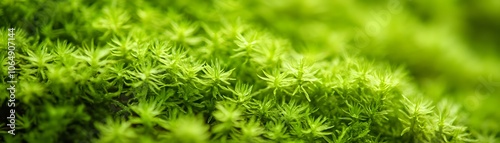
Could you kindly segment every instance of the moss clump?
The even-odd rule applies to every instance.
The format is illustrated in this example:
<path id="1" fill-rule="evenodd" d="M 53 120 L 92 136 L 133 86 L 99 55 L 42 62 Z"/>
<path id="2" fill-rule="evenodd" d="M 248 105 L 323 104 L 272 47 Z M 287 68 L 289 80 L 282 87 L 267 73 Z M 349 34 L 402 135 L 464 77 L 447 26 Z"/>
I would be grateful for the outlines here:
<path id="1" fill-rule="evenodd" d="M 486 54 L 498 50 L 490 47 L 496 42 L 487 38 L 478 43 L 467 35 L 487 36 L 493 33 L 486 31 L 471 32 L 479 22 L 494 26 L 499 21 L 466 22 L 475 15 L 466 13 L 465 3 L 456 3 L 450 0 L 437 2 L 427 1 L 435 6 L 429 7 L 421 2 L 387 1 L 382 2 L 307 0 L 246 1 L 218 0 L 149 1 L 135 0 L 71 1 L 31 0 L 23 1 L 5 0 L 0 3 L 0 31 L 1 43 L 15 43 L 16 50 L 10 51 L 8 46 L 2 46 L 0 53 L 2 64 L 0 87 L 6 89 L 15 85 L 15 102 L 11 101 L 12 90 L 0 90 L 1 118 L 15 115 L 15 128 L 8 122 L 0 122 L 2 142 L 59 142 L 144 143 L 168 142 L 191 143 L 216 142 L 326 142 L 333 143 L 356 142 L 496 142 L 498 137 L 500 114 L 493 108 L 499 100 L 496 82 L 499 69 L 497 54 Z M 492 1 L 491 8 L 476 12 L 494 15 L 494 5 Z M 15 74 L 9 73 L 9 64 L 16 68 Z M 485 80 L 478 80 L 484 75 L 492 75 Z M 472 45 L 476 45 L 480 49 L 473 52 Z M 382 9 L 370 15 L 370 10 Z M 14 75 L 17 83 L 10 83 Z M 476 2 L 479 6 L 488 2 Z"/>

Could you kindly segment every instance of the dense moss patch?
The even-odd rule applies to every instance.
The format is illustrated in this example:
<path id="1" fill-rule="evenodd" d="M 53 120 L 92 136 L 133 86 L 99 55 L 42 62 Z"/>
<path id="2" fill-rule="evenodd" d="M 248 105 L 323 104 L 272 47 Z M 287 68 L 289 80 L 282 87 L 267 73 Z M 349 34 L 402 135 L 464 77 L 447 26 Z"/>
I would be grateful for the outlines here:
<path id="1" fill-rule="evenodd" d="M 58 142 L 145 143 L 167 142 L 184 143 L 223 142 L 305 142 L 323 142 L 334 143 L 357 142 L 494 142 L 498 140 L 500 113 L 495 109 L 499 99 L 499 60 L 494 37 L 499 35 L 487 30 L 474 31 L 478 25 L 498 25 L 498 20 L 474 17 L 483 13 L 485 17 L 493 17 L 499 5 L 494 2 L 475 2 L 475 7 L 466 7 L 472 2 L 456 2 L 452 0 L 418 2 L 397 0 L 374 2 L 363 1 L 291 0 L 259 0 L 251 1 L 219 0 L 144 1 L 140 0 L 67 1 L 61 0 L 3 0 L 0 4 L 0 58 L 2 62 L 0 91 L 2 142 L 15 143 L 19 142 L 44 143 Z M 474 35 L 487 38 L 476 41 Z"/>

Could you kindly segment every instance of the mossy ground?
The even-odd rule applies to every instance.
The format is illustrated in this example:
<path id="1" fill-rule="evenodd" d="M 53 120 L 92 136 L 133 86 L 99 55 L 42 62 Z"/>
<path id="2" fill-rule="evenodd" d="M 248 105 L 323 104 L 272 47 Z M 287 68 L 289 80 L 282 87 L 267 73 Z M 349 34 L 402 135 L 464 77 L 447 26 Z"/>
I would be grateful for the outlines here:
<path id="1" fill-rule="evenodd" d="M 453 0 L 431 1 L 411 1 L 397 0 L 381 1 L 275 0 L 181 0 L 177 1 L 109 0 L 23 0 L 2 0 L 0 4 L 1 81 L 0 88 L 10 88 L 11 75 L 16 76 L 15 108 L 10 106 L 11 90 L 0 90 L 2 142 L 12 143 L 23 142 L 35 143 L 68 142 L 132 143 L 163 142 L 186 143 L 221 142 L 326 142 L 333 143 L 356 142 L 498 142 L 500 114 L 497 105 L 500 101 L 500 66 L 499 49 L 500 3 L 493 1 L 469 2 Z M 8 133 L 12 129 L 8 123 L 11 109 L 15 109 L 15 135 Z M 9 74 L 9 65 L 14 65 L 16 74 Z M 10 53 L 8 44 L 13 43 L 16 49 Z"/>

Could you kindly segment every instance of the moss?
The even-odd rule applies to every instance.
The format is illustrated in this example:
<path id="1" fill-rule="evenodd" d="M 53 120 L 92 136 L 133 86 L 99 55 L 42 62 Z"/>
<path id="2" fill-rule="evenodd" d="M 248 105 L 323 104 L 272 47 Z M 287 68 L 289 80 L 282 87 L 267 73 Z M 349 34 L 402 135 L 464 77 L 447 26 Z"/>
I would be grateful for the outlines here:
<path id="1" fill-rule="evenodd" d="M 496 43 L 487 39 L 475 43 L 471 34 L 482 36 L 493 33 L 482 31 L 474 33 L 476 22 L 461 23 L 476 18 L 467 13 L 467 2 L 442 1 L 438 2 L 384 1 L 379 2 L 308 0 L 244 1 L 222 0 L 150 1 L 114 0 L 92 1 L 36 0 L 16 1 L 8 0 L 0 2 L 0 31 L 2 47 L 0 53 L 2 64 L 0 91 L 1 113 L 4 122 L 0 122 L 2 142 L 100 142 L 104 143 L 167 142 L 192 143 L 215 142 L 325 142 L 333 143 L 354 142 L 494 142 L 498 140 L 500 127 L 496 121 L 500 118 L 495 106 L 498 101 L 498 54 L 485 53 Z M 485 10 L 476 12 L 494 15 L 495 11 Z M 495 20 L 485 20 L 479 23 L 498 24 Z M 9 51 L 9 44 L 15 44 L 16 49 Z M 476 2 L 478 6 L 489 2 Z M 17 83 L 10 83 L 13 76 Z M 15 120 L 15 127 L 8 123 Z"/>

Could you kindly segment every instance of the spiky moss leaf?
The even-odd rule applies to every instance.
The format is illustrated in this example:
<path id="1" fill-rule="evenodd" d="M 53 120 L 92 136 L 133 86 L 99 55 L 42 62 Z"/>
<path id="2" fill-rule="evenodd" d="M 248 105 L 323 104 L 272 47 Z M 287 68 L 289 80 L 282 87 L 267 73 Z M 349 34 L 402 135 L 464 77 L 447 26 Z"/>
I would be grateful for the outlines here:
<path id="1" fill-rule="evenodd" d="M 161 136 L 163 136 L 167 139 L 174 142 L 185 143 L 204 143 L 209 142 L 210 137 L 209 126 L 205 124 L 200 116 L 190 116 L 184 115 L 182 116 L 172 120 L 167 123 L 166 123 L 165 127 L 169 132 Z"/>

